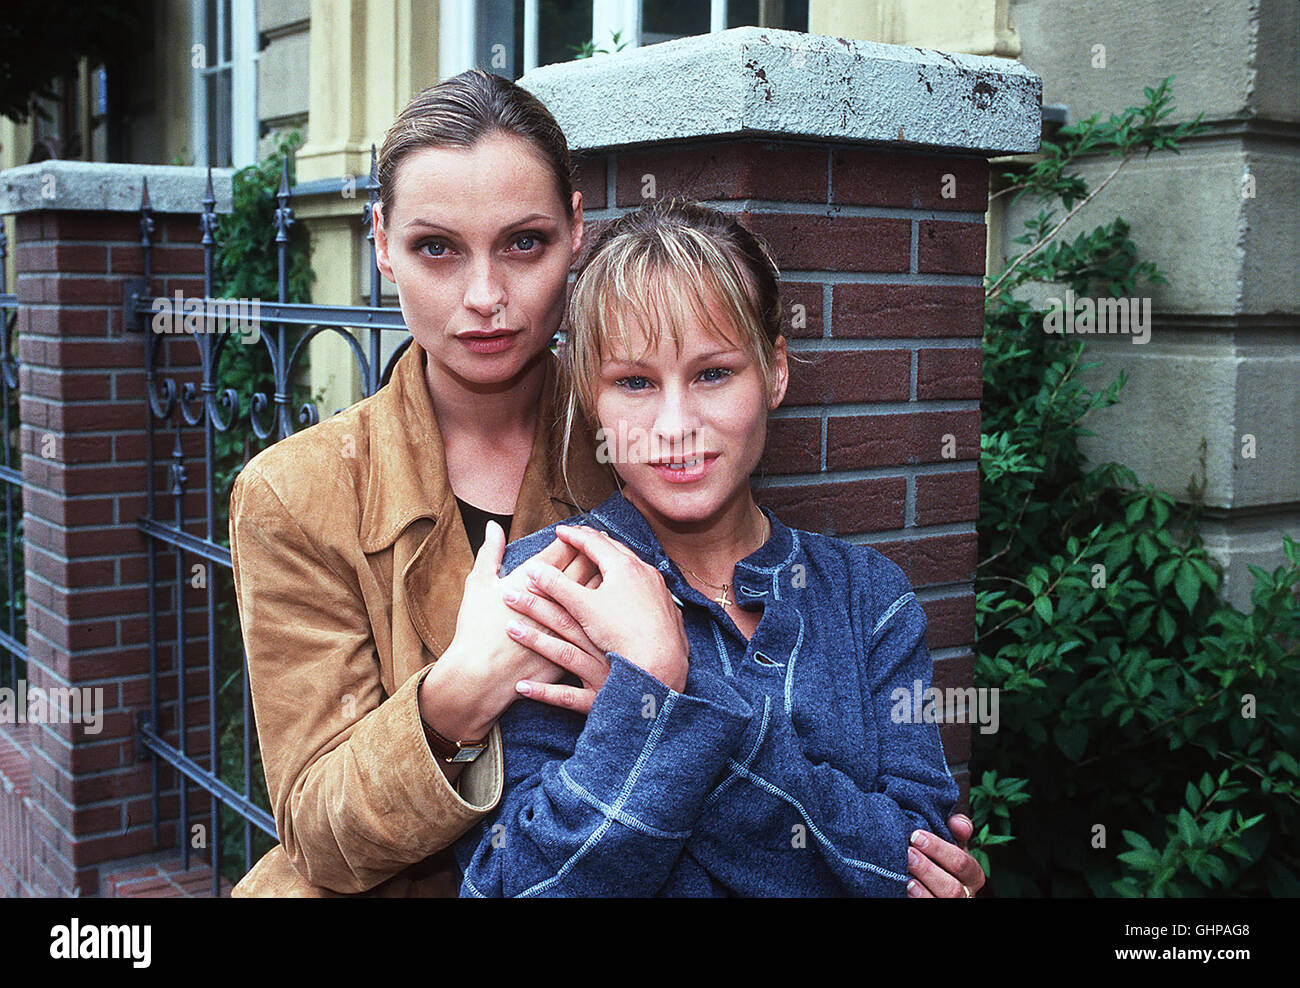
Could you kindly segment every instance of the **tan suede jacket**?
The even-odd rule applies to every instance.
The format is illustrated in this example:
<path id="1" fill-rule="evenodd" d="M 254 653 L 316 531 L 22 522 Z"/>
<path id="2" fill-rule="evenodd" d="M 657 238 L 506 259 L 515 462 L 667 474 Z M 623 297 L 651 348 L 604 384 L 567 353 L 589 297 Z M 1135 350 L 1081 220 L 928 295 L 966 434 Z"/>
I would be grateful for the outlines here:
<path id="1" fill-rule="evenodd" d="M 465 578 L 474 561 L 448 478 L 443 445 L 424 377 L 424 351 L 414 342 L 396 365 L 390 384 L 341 413 L 271 446 L 246 464 L 230 496 L 230 529 L 234 578 L 264 771 L 280 842 L 235 887 L 234 896 L 455 896 L 459 879 L 448 847 L 498 802 L 502 787 L 500 738 L 494 728 L 490 748 L 449 785 L 423 737 L 417 702 L 417 683 L 453 638 Z M 537 432 L 515 509 L 510 536 L 516 539 L 577 512 L 559 470 L 561 377 L 558 361 L 549 355 Z M 583 434 L 571 446 L 569 476 L 574 497 L 587 509 L 600 503 L 612 489 L 610 475 L 596 463 L 592 441 Z"/>

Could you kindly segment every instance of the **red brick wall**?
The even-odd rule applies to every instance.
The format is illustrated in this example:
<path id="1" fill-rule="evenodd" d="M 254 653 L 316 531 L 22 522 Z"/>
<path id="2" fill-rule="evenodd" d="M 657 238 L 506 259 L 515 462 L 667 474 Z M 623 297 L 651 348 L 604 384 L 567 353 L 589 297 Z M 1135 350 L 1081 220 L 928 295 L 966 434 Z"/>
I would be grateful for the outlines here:
<path id="1" fill-rule="evenodd" d="M 936 686 L 971 685 L 979 446 L 987 162 L 980 158 L 904 153 L 812 143 L 733 139 L 589 156 L 579 165 L 579 183 L 592 232 L 648 198 L 682 194 L 734 211 L 743 224 L 766 239 L 782 271 L 782 293 L 791 352 L 797 355 L 783 408 L 774 416 L 761 469 L 760 500 L 792 525 L 872 544 L 900 565 L 916 589 L 928 617 Z M 942 727 L 947 759 L 968 798 L 970 726 L 953 724 Z M 792 324 L 795 305 L 803 306 L 804 326 Z"/>
<path id="2" fill-rule="evenodd" d="M 31 884 L 38 894 L 96 894 L 103 864 L 153 851 L 150 763 L 135 760 L 135 714 L 149 707 L 148 543 L 135 524 L 146 509 L 145 336 L 124 330 L 122 310 L 125 281 L 142 273 L 138 214 L 46 211 L 19 216 L 16 250 L 28 635 L 28 685 L 103 689 L 103 729 L 95 735 L 74 724 L 45 724 L 29 728 Z M 195 216 L 156 216 L 153 287 L 161 293 L 202 294 L 202 259 Z M 206 619 L 201 592 L 187 593 L 187 681 L 191 755 L 206 752 Z M 169 582 L 174 572 L 170 553 L 159 553 L 159 668 L 171 670 L 175 658 L 165 633 L 176 627 Z M 202 431 L 189 428 L 184 441 L 189 477 L 186 513 L 192 518 L 203 511 Z M 159 517 L 173 519 L 164 470 L 176 437 L 163 427 L 156 441 Z M 175 819 L 178 805 L 174 772 L 162 766 L 162 816 Z M 175 724 L 175 675 L 161 676 L 164 730 Z M 161 831 L 163 848 L 175 848 L 174 823 Z M 192 821 L 207 802 L 191 797 Z M 193 361 L 193 356 L 176 350 L 172 359 Z"/>
<path id="3" fill-rule="evenodd" d="M 761 499 L 793 525 L 873 544 L 901 565 L 924 602 L 939 686 L 970 684 L 976 521 L 986 164 L 982 159 L 903 154 L 809 143 L 729 140 L 588 158 L 579 175 L 593 233 L 620 212 L 640 204 L 652 175 L 655 196 L 683 193 L 731 208 L 770 244 L 781 267 L 791 350 L 797 357 L 785 406 L 775 415 L 762 471 Z M 24 812 L 28 821 L 0 834 L 0 880 L 39 894 L 95 893 L 106 864 L 177 845 L 178 794 L 174 773 L 162 765 L 161 845 L 152 840 L 150 763 L 136 760 L 134 717 L 149 706 L 148 542 L 135 525 L 145 510 L 145 338 L 122 325 L 125 282 L 143 271 L 137 214 L 50 211 L 20 215 L 16 246 L 30 684 L 101 687 L 106 707 L 102 734 L 88 736 L 79 725 L 51 724 L 31 728 L 23 753 L 0 768 L 7 777 L 26 775 L 28 796 L 13 803 L 16 786 L 0 793 L 6 818 Z M 196 216 L 156 216 L 153 290 L 162 295 L 202 292 Z M 206 617 L 203 591 L 186 592 L 189 753 L 206 763 Z M 173 673 L 172 552 L 157 553 L 161 730 L 174 741 L 176 681 Z M 182 440 L 187 472 L 186 519 L 203 517 L 202 429 L 186 428 Z M 942 729 L 948 761 L 968 791 L 969 726 L 949 724 Z M 158 518 L 173 521 L 166 471 L 175 435 L 164 426 L 156 438 Z M 192 343 L 181 339 L 166 347 L 178 384 L 194 377 Z M 204 821 L 205 802 L 192 793 L 188 819 Z M 804 324 L 793 325 L 794 306 L 802 306 Z M 946 175 L 956 196 L 942 196 Z"/>

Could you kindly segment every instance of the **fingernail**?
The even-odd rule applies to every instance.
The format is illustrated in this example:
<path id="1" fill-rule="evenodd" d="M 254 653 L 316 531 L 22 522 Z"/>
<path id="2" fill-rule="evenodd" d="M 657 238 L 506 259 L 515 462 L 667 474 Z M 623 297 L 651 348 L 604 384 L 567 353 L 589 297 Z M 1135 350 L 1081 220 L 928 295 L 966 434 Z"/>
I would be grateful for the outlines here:
<path id="1" fill-rule="evenodd" d="M 910 839 L 912 844 L 917 847 L 922 847 L 926 846 L 927 840 L 924 832 L 918 830 L 913 832 Z"/>
<path id="2" fill-rule="evenodd" d="M 506 625 L 506 629 L 507 633 L 516 636 L 522 635 L 525 629 L 522 623 L 516 620 L 509 620 Z"/>
<path id="3" fill-rule="evenodd" d="M 523 681 L 516 683 L 516 689 L 519 694 L 526 696 L 531 696 L 532 692 L 532 688 L 529 683 Z"/>
<path id="4" fill-rule="evenodd" d="M 502 592 L 502 598 L 506 603 L 513 603 L 519 600 L 519 594 L 513 589 L 504 589 Z"/>
<path id="5" fill-rule="evenodd" d="M 914 849 L 910 848 L 908 850 L 908 860 L 910 865 L 915 866 L 919 866 L 922 862 L 922 855 Z"/>
<path id="6" fill-rule="evenodd" d="M 916 897 L 917 893 L 916 889 L 918 884 L 915 880 L 909 880 L 906 886 L 907 894 L 911 897 Z"/>

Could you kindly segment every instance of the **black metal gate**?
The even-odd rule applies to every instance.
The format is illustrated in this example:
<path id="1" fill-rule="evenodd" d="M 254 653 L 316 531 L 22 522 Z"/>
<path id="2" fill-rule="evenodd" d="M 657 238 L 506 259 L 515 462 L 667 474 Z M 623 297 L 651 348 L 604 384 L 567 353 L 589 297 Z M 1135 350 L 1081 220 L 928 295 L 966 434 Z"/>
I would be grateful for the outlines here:
<path id="1" fill-rule="evenodd" d="M 3 569 L 0 574 L 3 585 L 4 612 L 0 619 L 0 681 L 0 687 L 16 688 L 20 679 L 26 678 L 27 653 L 26 632 L 25 564 L 22 539 L 23 487 L 19 438 L 18 373 L 16 351 L 17 296 L 7 292 L 6 280 L 7 234 L 0 228 L 0 416 L 3 420 L 3 441 L 0 445 L 0 486 L 3 490 Z"/>
<path id="2" fill-rule="evenodd" d="M 246 660 L 236 630 L 233 644 L 223 650 L 221 636 L 238 621 L 229 587 L 231 560 L 224 523 L 233 472 L 222 481 L 216 436 L 238 430 L 271 443 L 320 420 L 315 404 L 306 399 L 294 414 L 294 384 L 304 367 L 308 344 L 322 333 L 335 333 L 348 345 L 360 369 L 363 397 L 372 394 L 388 380 L 395 362 L 409 343 L 408 335 L 380 369 L 384 332 L 407 332 L 399 309 L 381 307 L 379 275 L 369 217 L 378 195 L 373 147 L 364 220 L 370 255 L 369 306 L 333 306 L 288 303 L 288 233 L 294 222 L 286 158 L 276 199 L 274 233 L 277 253 L 278 297 L 274 303 L 260 301 L 260 343 L 268 353 L 274 387 L 251 394 L 244 421 L 239 392 L 222 384 L 220 368 L 223 349 L 233 344 L 230 329 L 171 335 L 150 331 L 151 318 L 162 312 L 179 321 L 175 300 L 154 296 L 152 258 L 155 229 L 146 183 L 139 212 L 145 276 L 128 297 L 129 323 L 147 335 L 145 371 L 148 407 L 146 510 L 137 527 L 149 540 L 149 600 L 150 707 L 137 715 L 138 757 L 152 759 L 154 838 L 160 843 L 162 762 L 177 770 L 179 782 L 179 833 L 184 867 L 190 868 L 191 841 L 190 794 L 195 788 L 210 795 L 204 845 L 212 869 L 212 894 L 219 894 L 223 863 L 234 834 L 223 826 L 222 808 L 234 817 L 233 831 L 242 831 L 242 875 L 276 838 L 274 821 L 267 809 L 253 727 Z M 204 262 L 203 313 L 221 307 L 212 294 L 218 220 L 210 168 L 200 216 Z M 190 754 L 186 680 L 197 665 L 206 672 L 207 753 Z M 203 511 L 186 515 L 185 499 L 194 473 L 201 473 Z M 186 598 L 187 572 L 191 589 L 205 589 L 206 622 L 198 621 Z M 162 679 L 175 676 L 174 722 L 165 727 Z M 164 475 L 154 442 L 169 430 L 175 437 Z M 196 659 L 186 659 L 197 645 L 187 624 L 206 623 L 206 645 Z M 367 340 L 365 348 L 350 330 L 360 330 Z M 161 654 L 165 647 L 172 655 L 165 669 Z M 170 348 L 195 348 L 169 357 Z M 160 576 L 164 561 L 174 573 Z"/>

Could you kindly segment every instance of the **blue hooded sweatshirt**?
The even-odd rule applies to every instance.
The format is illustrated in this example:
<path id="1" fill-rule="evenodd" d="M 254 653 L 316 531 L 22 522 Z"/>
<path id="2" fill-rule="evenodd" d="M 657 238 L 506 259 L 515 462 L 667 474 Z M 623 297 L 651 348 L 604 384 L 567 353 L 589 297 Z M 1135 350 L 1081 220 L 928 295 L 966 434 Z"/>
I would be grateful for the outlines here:
<path id="1" fill-rule="evenodd" d="M 732 587 L 742 607 L 762 607 L 761 621 L 749 642 L 716 602 L 696 591 L 663 551 L 646 519 L 617 492 L 598 508 L 567 522 L 604 530 L 658 570 L 681 608 L 690 650 L 686 690 L 678 694 L 616 652 L 607 653 L 611 670 L 588 715 L 520 698 L 501 717 L 505 779 L 499 806 L 455 845 L 464 896 L 904 896 L 910 833 L 922 828 L 951 841 L 945 823 L 960 792 L 946 764 L 936 723 L 913 715 L 931 682 L 924 614 L 899 567 L 871 548 L 787 527 L 765 509 L 772 534 L 758 550 L 737 563 Z M 553 525 L 507 547 L 503 575 L 536 554 L 554 539 Z"/>

